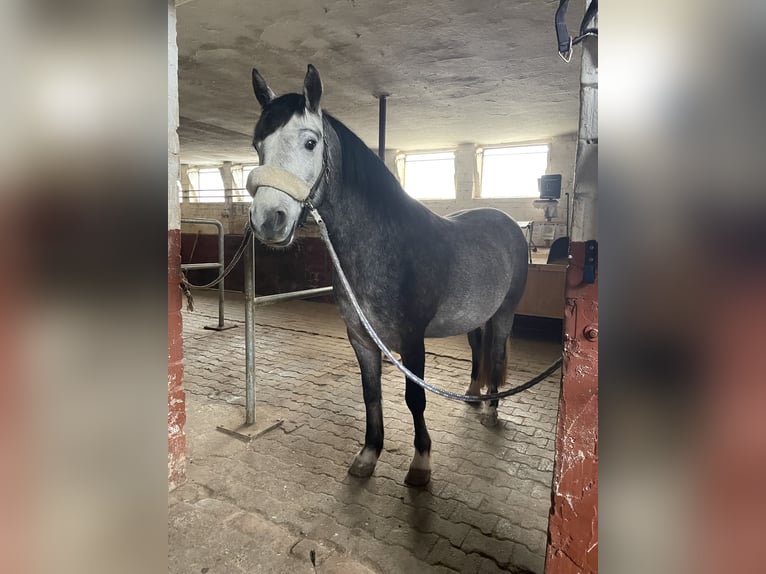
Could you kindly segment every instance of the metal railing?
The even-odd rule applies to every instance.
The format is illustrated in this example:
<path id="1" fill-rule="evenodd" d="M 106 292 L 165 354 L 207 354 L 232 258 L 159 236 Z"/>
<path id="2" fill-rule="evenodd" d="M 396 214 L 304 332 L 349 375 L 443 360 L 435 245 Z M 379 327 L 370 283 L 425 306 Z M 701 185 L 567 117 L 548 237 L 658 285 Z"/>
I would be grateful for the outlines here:
<path id="1" fill-rule="evenodd" d="M 189 263 L 181 265 L 182 270 L 186 271 L 190 270 L 215 269 L 220 272 L 225 268 L 224 249 L 224 235 L 223 226 L 221 222 L 215 219 L 197 218 L 182 218 L 180 223 L 185 223 L 201 225 L 211 225 L 217 227 L 218 241 L 218 262 L 198 263 Z M 220 331 L 238 326 L 233 323 L 226 325 L 224 322 L 224 310 L 225 306 L 224 287 L 224 282 L 222 279 L 218 284 L 219 309 L 218 318 L 218 325 L 204 325 L 205 329 Z"/>
<path id="2" fill-rule="evenodd" d="M 252 202 L 252 198 L 246 188 L 234 187 L 236 188 L 224 188 L 194 189 L 179 190 L 179 198 L 181 203 L 187 203 L 191 204 L 198 203 L 226 203 L 228 200 L 236 203 L 248 203 Z"/>

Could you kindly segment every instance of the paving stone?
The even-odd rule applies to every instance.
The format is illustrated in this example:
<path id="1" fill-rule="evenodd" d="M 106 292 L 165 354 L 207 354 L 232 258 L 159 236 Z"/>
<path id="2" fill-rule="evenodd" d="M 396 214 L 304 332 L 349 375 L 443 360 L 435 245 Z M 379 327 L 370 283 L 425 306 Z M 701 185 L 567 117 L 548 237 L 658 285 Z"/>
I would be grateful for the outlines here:
<path id="1" fill-rule="evenodd" d="M 514 546 L 513 542 L 506 540 L 500 540 L 477 531 L 473 529 L 466 537 L 461 546 L 461 550 L 467 554 L 475 552 L 483 556 L 490 557 L 499 564 L 504 565 L 510 560 Z"/>
<path id="2" fill-rule="evenodd" d="M 478 529 L 485 534 L 491 534 L 498 520 L 498 516 L 494 514 L 486 512 L 480 512 L 469 508 L 465 506 L 458 506 L 450 517 L 450 520 L 454 522 L 460 522 L 468 524 Z"/>
<path id="3" fill-rule="evenodd" d="M 406 525 L 399 525 L 390 530 L 386 536 L 385 541 L 390 544 L 395 544 L 404 547 L 411 551 L 414 556 L 421 560 L 425 559 L 438 540 L 438 536 L 432 534 L 420 532 Z"/>
<path id="4" fill-rule="evenodd" d="M 429 564 L 438 565 L 443 565 L 459 572 L 464 571 L 464 567 L 466 556 L 464 552 L 447 541 L 441 538 L 432 549 L 426 559 Z"/>
<path id="5" fill-rule="evenodd" d="M 530 551 L 526 546 L 520 544 L 515 546 L 511 557 L 510 564 L 517 569 L 522 569 L 535 574 L 543 574 L 545 558 L 543 554 L 537 554 Z"/>

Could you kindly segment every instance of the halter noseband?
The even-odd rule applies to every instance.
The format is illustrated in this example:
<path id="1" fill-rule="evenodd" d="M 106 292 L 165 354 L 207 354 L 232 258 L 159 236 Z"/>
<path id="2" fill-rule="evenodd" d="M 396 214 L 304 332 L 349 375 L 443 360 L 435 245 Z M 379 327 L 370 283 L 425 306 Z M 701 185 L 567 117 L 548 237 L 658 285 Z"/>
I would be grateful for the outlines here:
<path id="1" fill-rule="evenodd" d="M 326 138 L 322 137 L 323 149 L 322 168 L 313 185 L 309 189 L 308 184 L 290 172 L 280 167 L 267 165 L 257 167 L 252 170 L 248 178 L 248 182 L 253 187 L 253 197 L 259 187 L 271 187 L 281 191 L 301 203 L 302 211 L 298 221 L 298 227 L 302 227 L 310 210 L 314 209 L 313 201 L 320 186 L 329 174 L 329 164 Z"/>

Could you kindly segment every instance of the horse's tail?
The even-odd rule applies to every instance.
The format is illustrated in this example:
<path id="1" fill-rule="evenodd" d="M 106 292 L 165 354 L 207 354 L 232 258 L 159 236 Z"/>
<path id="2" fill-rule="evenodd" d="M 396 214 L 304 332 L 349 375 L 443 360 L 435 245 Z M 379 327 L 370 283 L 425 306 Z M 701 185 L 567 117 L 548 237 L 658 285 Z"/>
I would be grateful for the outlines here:
<path id="1" fill-rule="evenodd" d="M 477 380 L 480 388 L 489 387 L 491 372 L 491 349 L 493 340 L 495 336 L 491 320 L 487 322 L 482 330 L 480 359 Z M 510 335 L 505 339 L 505 349 L 500 381 L 498 384 L 498 388 L 506 384 L 507 380 L 507 373 L 508 359 L 510 351 Z"/>

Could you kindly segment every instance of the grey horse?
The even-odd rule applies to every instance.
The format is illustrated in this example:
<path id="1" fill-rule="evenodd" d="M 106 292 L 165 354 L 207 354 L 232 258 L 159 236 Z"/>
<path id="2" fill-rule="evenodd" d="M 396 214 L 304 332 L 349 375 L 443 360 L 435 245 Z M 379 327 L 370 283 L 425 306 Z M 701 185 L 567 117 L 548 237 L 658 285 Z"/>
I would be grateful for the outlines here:
<path id="1" fill-rule="evenodd" d="M 479 395 L 483 385 L 493 394 L 505 380 L 509 339 L 515 311 L 525 289 L 528 266 L 526 238 L 517 223 L 502 211 L 486 208 L 467 210 L 444 217 L 435 214 L 407 194 L 387 167 L 352 131 L 321 108 L 322 84 L 317 70 L 309 64 L 302 92 L 276 96 L 255 68 L 252 73 L 253 89 L 262 109 L 252 140 L 262 165 L 279 166 L 312 187 L 309 199 L 323 218 L 345 273 L 369 321 L 389 348 L 399 351 L 403 362 L 416 376 L 424 377 L 425 337 L 443 337 L 467 333 L 472 353 L 471 381 L 466 394 Z M 355 477 L 371 476 L 383 447 L 384 431 L 381 398 L 381 354 L 356 315 L 340 282 L 334 279 L 335 296 L 360 368 L 366 413 L 365 443 L 348 470 Z M 249 219 L 254 234 L 262 243 L 277 248 L 289 247 L 308 210 L 306 204 L 275 188 L 247 181 L 253 199 Z M 413 417 L 415 453 L 404 482 L 414 486 L 426 484 L 431 478 L 431 443 L 424 416 L 426 399 L 424 389 L 406 379 L 405 401 Z M 490 402 L 482 422 L 487 425 L 497 424 L 497 400 Z"/>

